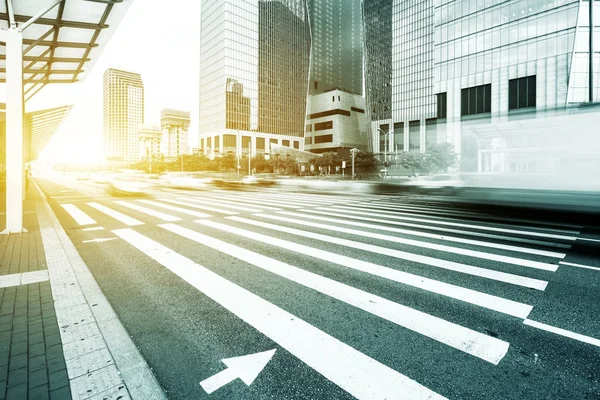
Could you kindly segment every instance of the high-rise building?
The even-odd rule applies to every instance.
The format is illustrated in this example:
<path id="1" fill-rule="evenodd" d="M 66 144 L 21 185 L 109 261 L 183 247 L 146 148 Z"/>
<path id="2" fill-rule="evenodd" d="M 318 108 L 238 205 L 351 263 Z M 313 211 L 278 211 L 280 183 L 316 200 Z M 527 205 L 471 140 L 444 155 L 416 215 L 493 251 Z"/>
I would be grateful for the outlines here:
<path id="1" fill-rule="evenodd" d="M 138 139 L 138 128 L 144 121 L 144 88 L 141 75 L 137 73 L 111 68 L 105 71 L 103 79 L 103 131 L 104 151 L 107 161 L 130 163 L 140 161 L 140 145 Z"/>
<path id="2" fill-rule="evenodd" d="M 363 47 L 362 20 L 361 15 L 360 0 L 308 0 L 308 5 L 312 40 L 311 47 L 311 61 L 309 94 L 319 94 L 335 89 L 342 90 L 349 93 L 362 95 L 363 90 L 362 61 Z"/>
<path id="3" fill-rule="evenodd" d="M 181 155 L 189 153 L 188 146 L 188 129 L 190 125 L 190 112 L 172 109 L 163 109 L 161 112 L 161 117 L 160 121 L 162 129 L 161 152 L 164 155 L 165 159 L 175 159 Z"/>
<path id="4" fill-rule="evenodd" d="M 579 146 L 592 136 L 592 124 L 577 124 L 576 114 L 591 119 L 589 112 L 580 109 L 580 105 L 589 102 L 590 25 L 593 29 L 593 94 L 597 102 L 600 95 L 600 1 L 594 1 L 594 22 L 589 24 L 589 1 L 565 0 L 492 1 L 400 0 L 363 0 L 363 18 L 365 33 L 365 64 L 368 116 L 371 122 L 372 145 L 375 151 L 382 151 L 387 140 L 389 149 L 425 151 L 428 145 L 438 142 L 451 142 L 461 157 L 462 171 L 530 172 L 552 171 L 559 165 L 569 163 L 563 158 L 579 152 L 565 150 L 567 145 Z M 569 118 L 578 129 L 569 129 L 569 141 L 565 136 Z M 563 149 L 560 157 L 553 149 Z"/>
<path id="5" fill-rule="evenodd" d="M 140 147 L 140 158 L 146 160 L 152 160 L 160 157 L 161 153 L 161 141 L 163 133 L 160 127 L 146 124 L 142 124 L 139 128 L 138 136 Z"/>
<path id="6" fill-rule="evenodd" d="M 363 35 L 360 0 L 308 0 L 308 4 L 311 32 L 311 62 L 308 107 L 305 135 L 305 150 L 313 152 L 323 152 L 338 151 L 344 148 L 358 148 L 365 151 L 368 146 L 368 138 L 364 115 L 363 78 Z"/>
<path id="7" fill-rule="evenodd" d="M 277 1 L 249 0 L 202 0 L 201 5 L 199 136 L 199 147 L 207 154 L 216 154 L 232 151 L 239 155 L 250 150 L 255 154 L 268 152 L 271 143 L 298 148 L 303 147 L 303 142 L 309 74 L 310 46 L 310 32 L 306 0 L 281 0 Z"/>

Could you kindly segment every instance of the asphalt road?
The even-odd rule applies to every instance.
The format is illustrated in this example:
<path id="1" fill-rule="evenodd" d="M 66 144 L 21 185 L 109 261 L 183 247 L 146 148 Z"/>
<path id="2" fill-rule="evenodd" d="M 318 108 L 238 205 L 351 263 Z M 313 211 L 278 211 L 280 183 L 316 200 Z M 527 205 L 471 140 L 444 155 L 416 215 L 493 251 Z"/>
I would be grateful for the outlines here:
<path id="1" fill-rule="evenodd" d="M 366 195 L 323 195 L 270 190 L 247 192 L 223 191 L 156 191 L 148 198 L 114 198 L 90 182 L 38 180 L 60 221 L 170 399 L 493 399 L 600 399 L 600 237 L 589 227 L 560 224 L 482 211 L 473 212 L 455 205 L 436 205 L 406 197 Z M 275 350 L 264 369 L 246 377 L 248 385 L 233 373 L 236 362 L 224 363 L 224 359 Z"/>

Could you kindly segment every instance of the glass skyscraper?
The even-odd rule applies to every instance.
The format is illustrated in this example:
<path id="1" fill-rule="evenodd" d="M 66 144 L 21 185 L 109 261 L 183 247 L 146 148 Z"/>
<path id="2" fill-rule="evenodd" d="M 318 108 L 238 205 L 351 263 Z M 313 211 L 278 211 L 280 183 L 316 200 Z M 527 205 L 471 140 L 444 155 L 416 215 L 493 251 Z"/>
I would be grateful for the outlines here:
<path id="1" fill-rule="evenodd" d="M 362 95 L 363 89 L 362 63 L 363 51 L 363 39 L 360 0 L 308 0 L 308 5 L 312 38 L 312 49 L 309 94 L 318 94 L 337 89 L 349 93 Z"/>
<path id="2" fill-rule="evenodd" d="M 462 170 L 539 170 L 545 167 L 541 162 L 529 162 L 525 168 L 516 156 L 507 156 L 511 148 L 530 149 L 545 143 L 560 145 L 559 135 L 546 128 L 544 134 L 534 127 L 541 124 L 540 118 L 559 116 L 588 101 L 589 75 L 589 1 L 557 0 L 453 0 L 363 0 L 363 20 L 365 27 L 366 71 L 368 109 L 370 113 L 372 141 L 375 150 L 383 151 L 384 139 L 382 132 L 394 132 L 386 136 L 390 148 L 425 151 L 428 144 L 443 141 L 453 142 L 456 151 L 462 154 Z M 600 93 L 600 1 L 594 1 L 594 89 L 596 102 Z"/>
<path id="3" fill-rule="evenodd" d="M 274 1 L 252 0 L 201 0 L 201 37 L 199 133 L 200 139 L 199 147 L 211 154 L 231 151 L 246 152 L 251 148 L 253 153 L 268 152 L 271 142 L 300 149 L 304 132 L 308 86 L 311 39 L 306 0 L 280 0 Z"/>

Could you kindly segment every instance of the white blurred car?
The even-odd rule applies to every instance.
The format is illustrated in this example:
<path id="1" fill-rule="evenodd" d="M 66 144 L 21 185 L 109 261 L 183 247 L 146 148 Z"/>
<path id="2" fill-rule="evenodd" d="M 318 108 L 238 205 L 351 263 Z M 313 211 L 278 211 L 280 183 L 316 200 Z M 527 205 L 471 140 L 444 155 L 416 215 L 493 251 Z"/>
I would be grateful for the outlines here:
<path id="1" fill-rule="evenodd" d="M 445 194 L 453 193 L 457 193 L 465 186 L 465 182 L 461 179 L 459 175 L 453 174 L 441 174 L 439 175 L 423 176 L 415 178 L 406 182 L 403 182 L 402 185 L 416 192 L 425 193 L 430 193 L 437 192 Z"/>

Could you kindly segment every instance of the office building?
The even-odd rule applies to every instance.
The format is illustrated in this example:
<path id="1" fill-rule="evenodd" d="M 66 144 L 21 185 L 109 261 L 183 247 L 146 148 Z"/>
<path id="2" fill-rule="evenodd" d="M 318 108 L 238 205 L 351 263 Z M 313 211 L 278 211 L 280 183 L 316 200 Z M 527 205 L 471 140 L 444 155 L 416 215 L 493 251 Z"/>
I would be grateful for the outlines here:
<path id="1" fill-rule="evenodd" d="M 254 153 L 268 153 L 270 144 L 274 143 L 299 148 L 303 147 L 303 143 L 309 75 L 310 35 L 306 0 L 257 1 L 241 0 L 202 0 L 201 7 L 199 134 L 199 148 L 211 156 L 233 151 L 238 155 L 250 151 Z"/>
<path id="2" fill-rule="evenodd" d="M 140 157 L 144 160 L 151 160 L 161 158 L 161 141 L 163 134 L 162 129 L 158 126 L 143 124 L 139 126 L 138 136 L 140 147 Z"/>
<path id="3" fill-rule="evenodd" d="M 311 35 L 312 39 L 309 94 L 319 94 L 336 89 L 362 96 L 363 88 L 362 65 L 363 43 L 362 24 L 360 0 L 308 0 Z"/>
<path id="4" fill-rule="evenodd" d="M 161 112 L 161 117 L 160 122 L 162 130 L 161 148 L 161 152 L 165 158 L 172 160 L 177 159 L 180 155 L 189 153 L 188 142 L 188 129 L 190 125 L 190 112 L 172 109 L 163 109 Z"/>
<path id="5" fill-rule="evenodd" d="M 305 137 L 305 150 L 315 152 L 339 151 L 344 148 L 353 148 L 368 149 L 368 138 L 364 115 L 363 80 L 362 74 L 363 36 L 360 0 L 309 0 L 308 5 L 312 40 L 311 45 L 311 62 L 309 91 Z"/>
<path id="6" fill-rule="evenodd" d="M 140 160 L 140 147 L 138 139 L 138 128 L 144 121 L 144 88 L 141 75 L 137 73 L 111 68 L 105 71 L 103 78 L 103 130 L 104 152 L 107 161 L 121 163 L 133 163 Z"/>
<path id="7" fill-rule="evenodd" d="M 430 143 L 451 142 L 461 157 L 461 170 L 468 171 L 516 172 L 521 171 L 553 171 L 562 162 L 545 150 L 570 144 L 579 145 L 592 135 L 590 124 L 579 125 L 567 133 L 572 140 L 565 140 L 566 133 L 557 131 L 551 119 L 576 114 L 589 115 L 588 111 L 581 111 L 580 105 L 589 102 L 589 72 L 590 41 L 589 1 L 548 0 L 499 2 L 491 0 L 480 1 L 435 1 L 363 0 L 368 114 L 373 148 L 380 152 L 386 140 L 392 149 L 424 151 Z M 596 101 L 600 95 L 599 67 L 600 61 L 600 1 L 594 1 L 595 12 L 593 61 L 594 75 L 593 92 Z"/>
<path id="8" fill-rule="evenodd" d="M 357 148 L 363 151 L 367 151 L 368 147 L 367 125 L 365 115 L 365 104 L 364 97 L 339 90 L 332 90 L 321 94 L 314 94 L 310 96 L 309 101 L 310 112 L 307 116 L 307 121 L 305 137 L 305 150 L 316 153 L 331 152 L 338 152 L 342 149 L 348 149 Z"/>
<path id="9" fill-rule="evenodd" d="M 24 113 L 23 119 L 24 143 L 24 162 L 28 162 L 36 160 L 48 144 L 53 135 L 57 132 L 66 119 L 72 109 L 72 105 L 58 107 L 28 112 Z M 5 161 L 6 127 L 5 104 L 0 104 L 0 171 L 4 169 Z"/>

